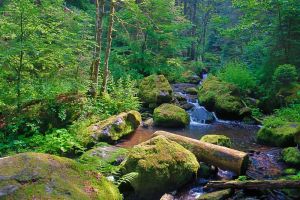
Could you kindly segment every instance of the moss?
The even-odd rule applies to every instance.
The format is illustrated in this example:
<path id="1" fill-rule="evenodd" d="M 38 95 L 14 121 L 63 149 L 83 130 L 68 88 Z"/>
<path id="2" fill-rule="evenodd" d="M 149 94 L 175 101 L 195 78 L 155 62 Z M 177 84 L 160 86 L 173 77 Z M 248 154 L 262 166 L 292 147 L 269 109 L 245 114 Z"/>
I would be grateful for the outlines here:
<path id="1" fill-rule="evenodd" d="M 142 101 L 147 105 L 152 108 L 154 108 L 159 105 L 163 103 L 168 103 L 172 101 L 173 97 L 173 92 L 171 87 L 167 79 L 162 75 L 152 75 L 143 79 L 139 87 L 139 95 Z"/>
<path id="2" fill-rule="evenodd" d="M 300 125 L 299 123 L 285 123 L 284 125 L 277 127 L 273 128 L 263 127 L 258 131 L 257 136 L 257 140 L 259 143 L 281 147 L 285 147 L 292 146 L 296 143 L 294 143 L 294 138 L 298 130 L 297 129 Z"/>
<path id="3" fill-rule="evenodd" d="M 233 194 L 233 190 L 231 189 L 224 189 L 226 190 L 222 190 L 209 193 L 201 195 L 201 196 L 195 199 L 199 200 L 219 200 L 226 199 L 232 195 Z"/>
<path id="4" fill-rule="evenodd" d="M 71 129 L 76 134 L 78 139 L 86 146 L 90 146 L 91 144 L 96 143 L 100 141 L 114 142 L 127 135 L 135 131 L 138 127 L 142 121 L 140 113 L 136 111 L 130 111 L 126 113 L 121 113 L 118 115 L 112 116 L 105 120 L 97 122 L 94 120 L 88 120 L 84 122 L 80 122 L 77 126 L 73 126 Z"/>
<path id="5" fill-rule="evenodd" d="M 1 180 L 0 190 L 8 186 L 15 186 L 16 190 L 1 194 L 3 199 L 73 199 L 83 200 L 86 199 L 122 199 L 118 189 L 111 183 L 107 181 L 105 177 L 99 174 L 84 170 L 84 166 L 70 159 L 55 156 L 46 154 L 32 153 L 25 153 L 21 154 L 18 154 L 14 156 L 0 159 L 0 177 L 7 177 Z"/>
<path id="6" fill-rule="evenodd" d="M 192 87 L 191 88 L 187 88 L 186 87 L 185 92 L 192 95 L 197 95 L 198 93 L 198 92 L 197 88 Z"/>
<path id="7" fill-rule="evenodd" d="M 284 170 L 284 174 L 287 175 L 296 175 L 297 174 L 297 170 L 293 168 L 288 168 Z"/>
<path id="8" fill-rule="evenodd" d="M 211 111 L 217 112 L 215 113 L 222 118 L 236 119 L 240 119 L 251 113 L 244 113 L 241 109 L 245 108 L 244 107 L 241 101 L 240 94 L 238 88 L 231 84 L 224 82 L 220 81 L 217 77 L 210 77 L 204 81 L 198 93 L 198 98 L 200 103 L 205 106 Z"/>
<path id="9" fill-rule="evenodd" d="M 290 165 L 296 166 L 300 166 L 300 152 L 298 148 L 294 147 L 290 147 L 283 149 L 282 154 L 283 161 Z"/>
<path id="10" fill-rule="evenodd" d="M 200 141 L 206 142 L 217 145 L 221 146 L 230 147 L 231 147 L 231 142 L 230 138 L 226 137 L 228 136 L 220 135 L 204 135 L 200 140 Z"/>
<path id="11" fill-rule="evenodd" d="M 295 143 L 300 146 L 300 126 L 299 126 L 295 134 L 294 139 Z"/>
<path id="12" fill-rule="evenodd" d="M 155 109 L 154 112 L 153 116 L 154 122 L 156 125 L 166 127 L 183 127 L 188 125 L 190 121 L 190 119 L 188 113 L 183 109 L 175 105 L 171 104 L 162 104 L 162 105 Z"/>
<path id="13" fill-rule="evenodd" d="M 138 172 L 138 177 L 134 180 L 131 183 L 137 195 L 143 199 L 155 199 L 163 195 L 165 192 L 172 191 L 185 184 L 195 175 L 199 168 L 199 163 L 194 155 L 179 144 L 169 140 L 163 136 L 158 136 L 148 141 L 134 147 L 130 152 L 127 158 L 122 164 L 122 171 L 124 175 L 133 172 Z"/>

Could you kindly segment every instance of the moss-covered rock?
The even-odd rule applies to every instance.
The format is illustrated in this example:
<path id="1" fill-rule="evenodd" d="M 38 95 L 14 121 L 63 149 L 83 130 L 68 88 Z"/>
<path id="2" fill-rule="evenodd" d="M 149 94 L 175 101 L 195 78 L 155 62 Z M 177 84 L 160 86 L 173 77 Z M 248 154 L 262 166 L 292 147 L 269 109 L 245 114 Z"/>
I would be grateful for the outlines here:
<path id="1" fill-rule="evenodd" d="M 201 137 L 200 141 L 209 143 L 221 146 L 227 147 L 231 147 L 231 141 L 229 137 L 222 135 L 203 135 L 205 136 Z"/>
<path id="2" fill-rule="evenodd" d="M 55 156 L 46 154 L 32 153 L 23 153 L 11 157 L 1 158 L 0 161 L 0 199 L 20 199 L 24 200 L 41 199 L 68 199 L 72 200 L 107 199 L 117 200 L 122 198 L 117 188 L 104 177 L 100 174 L 89 172 L 84 169 L 84 166 L 70 159 Z"/>
<path id="3" fill-rule="evenodd" d="M 246 107 L 242 103 L 239 91 L 237 87 L 232 84 L 220 81 L 217 77 L 210 77 L 204 81 L 198 93 L 198 98 L 200 103 L 205 106 L 208 110 L 216 112 L 219 117 L 226 119 L 241 119 L 250 115 L 251 115 L 250 110 L 243 109 Z"/>
<path id="4" fill-rule="evenodd" d="M 163 136 L 158 136 L 136 146 L 130 151 L 129 155 L 122 164 L 122 173 L 127 174 L 133 172 L 139 173 L 135 179 L 130 182 L 135 192 L 140 199 L 157 199 L 166 192 L 172 191 L 185 184 L 196 174 L 199 168 L 199 164 L 195 156 L 189 151 L 177 143 L 169 140 Z"/>
<path id="5" fill-rule="evenodd" d="M 143 79 L 139 87 L 139 95 L 141 99 L 144 104 L 153 109 L 163 103 L 168 103 L 172 101 L 173 97 L 173 91 L 167 79 L 162 75 L 152 75 Z"/>
<path id="6" fill-rule="evenodd" d="M 158 107 L 154 110 L 154 114 L 153 117 L 155 125 L 165 127 L 183 127 L 188 125 L 190 121 L 190 118 L 187 112 L 183 109 L 175 105 L 171 104 L 162 104 L 162 105 Z"/>
<path id="7" fill-rule="evenodd" d="M 94 148 L 86 152 L 80 157 L 79 162 L 83 163 L 88 165 L 94 169 L 98 170 L 105 174 L 109 175 L 114 172 L 118 171 L 119 167 L 118 167 L 120 163 L 124 160 L 128 152 L 128 150 L 123 148 L 109 145 L 110 144 L 103 143 L 102 145 Z"/>
<path id="8" fill-rule="evenodd" d="M 283 149 L 282 153 L 282 157 L 283 161 L 290 165 L 296 166 L 300 166 L 300 152 L 298 148 L 294 147 L 289 147 L 284 149 Z"/>
<path id="9" fill-rule="evenodd" d="M 195 199 L 200 200 L 221 200 L 229 198 L 233 193 L 233 190 L 231 189 L 224 189 L 226 190 L 222 190 L 209 193 L 204 194 L 197 198 Z"/>
<path id="10" fill-rule="evenodd" d="M 78 133 L 80 134 L 84 134 L 84 137 L 87 137 L 87 143 L 102 141 L 114 142 L 127 135 L 135 131 L 141 123 L 142 121 L 140 113 L 136 111 L 130 111 L 126 113 L 121 113 L 118 115 L 113 116 L 103 121 L 98 122 L 91 125 L 82 133 Z"/>
<path id="11" fill-rule="evenodd" d="M 284 125 L 277 127 L 273 128 L 263 127 L 258 131 L 257 136 L 257 140 L 259 143 L 276 146 L 280 147 L 284 147 L 293 146 L 295 143 L 294 139 L 296 134 L 298 134 L 300 124 L 298 123 L 285 123 Z"/>
<path id="12" fill-rule="evenodd" d="M 186 70 L 188 71 L 185 71 L 182 75 L 183 78 L 185 83 L 198 84 L 200 82 L 201 78 L 194 72 L 190 70 Z"/>
<path id="13" fill-rule="evenodd" d="M 185 91 L 187 94 L 196 95 L 198 94 L 198 92 L 197 88 L 193 87 L 189 87 L 191 88 L 186 88 Z"/>

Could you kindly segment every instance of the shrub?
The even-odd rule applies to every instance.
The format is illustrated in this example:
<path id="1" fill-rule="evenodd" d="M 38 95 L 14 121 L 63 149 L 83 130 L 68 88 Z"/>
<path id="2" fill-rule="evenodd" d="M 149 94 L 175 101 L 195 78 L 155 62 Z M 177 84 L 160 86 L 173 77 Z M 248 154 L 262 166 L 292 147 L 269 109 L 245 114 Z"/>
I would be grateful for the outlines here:
<path id="1" fill-rule="evenodd" d="M 296 82 L 298 77 L 296 67 L 292 65 L 288 64 L 284 64 L 277 67 L 273 75 L 273 80 L 276 86 L 284 86 L 292 84 L 294 82 Z"/>
<path id="2" fill-rule="evenodd" d="M 218 75 L 219 78 L 223 81 L 228 82 L 226 83 L 231 83 L 235 85 L 244 93 L 246 93 L 254 88 L 256 84 L 256 81 L 253 75 L 249 69 L 244 65 L 240 63 L 236 62 L 231 62 L 227 64 L 226 64 L 224 68 Z"/>

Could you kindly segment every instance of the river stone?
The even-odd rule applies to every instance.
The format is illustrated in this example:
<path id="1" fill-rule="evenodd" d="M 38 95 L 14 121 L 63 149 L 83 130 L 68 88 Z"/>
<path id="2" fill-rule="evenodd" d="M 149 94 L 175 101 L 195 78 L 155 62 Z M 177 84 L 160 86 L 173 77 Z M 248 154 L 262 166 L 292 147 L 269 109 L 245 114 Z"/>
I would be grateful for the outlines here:
<path id="1" fill-rule="evenodd" d="M 162 105 L 155 109 L 154 112 L 154 121 L 155 125 L 165 127 L 184 127 L 190 124 L 190 118 L 187 112 L 183 109 L 175 105 L 171 104 L 162 104 Z"/>
<path id="2" fill-rule="evenodd" d="M 88 132 L 91 138 L 92 139 L 97 142 L 98 141 L 106 141 L 111 142 L 116 141 L 125 136 L 133 132 L 138 128 L 142 121 L 140 113 L 136 111 L 130 111 L 126 113 L 120 113 L 119 115 L 113 116 L 103 121 L 93 124 L 88 127 Z"/>
<path id="3" fill-rule="evenodd" d="M 164 76 L 165 75 L 152 75 L 143 79 L 139 87 L 139 96 L 144 104 L 150 108 L 154 109 L 155 108 L 163 103 L 168 103 L 172 101 L 173 99 L 173 91 L 168 81 Z"/>
<path id="4" fill-rule="evenodd" d="M 209 143 L 221 146 L 227 147 L 231 147 L 231 141 L 229 137 L 222 135 L 205 135 L 201 137 L 200 141 Z"/>
<path id="5" fill-rule="evenodd" d="M 281 147 L 285 147 L 294 146 L 295 144 L 295 136 L 299 134 L 299 130 L 300 124 L 295 122 L 296 123 L 291 123 L 289 122 L 279 127 L 273 128 L 263 127 L 258 131 L 257 136 L 257 140 L 259 143 L 276 146 Z"/>
<path id="6" fill-rule="evenodd" d="M 197 88 L 193 87 L 189 87 L 191 88 L 186 88 L 185 91 L 187 94 L 196 95 L 198 94 L 198 92 Z"/>
<path id="7" fill-rule="evenodd" d="M 202 195 L 199 197 L 195 199 L 199 200 L 223 200 L 228 198 L 233 194 L 233 190 L 231 189 L 227 189 L 218 191 L 215 192 L 207 193 L 203 195 Z"/>
<path id="8" fill-rule="evenodd" d="M 164 193 L 173 191 L 190 181 L 197 172 L 199 168 L 199 164 L 195 156 L 189 151 L 179 144 L 170 140 L 163 136 L 158 136 L 149 140 L 134 147 L 130 152 L 125 161 L 121 164 L 122 168 L 121 167 L 122 174 L 126 174 L 135 172 L 139 175 L 130 182 L 137 196 L 141 199 L 159 199 Z"/>
<path id="9" fill-rule="evenodd" d="M 85 170 L 84 166 L 71 159 L 56 156 L 47 154 L 35 153 L 22 153 L 10 157 L 0 158 L 0 177 L 6 177 L 5 181 L 2 179 L 0 183 L 0 199 L 48 199 L 70 199 L 79 200 L 104 199 L 121 200 L 122 197 L 117 188 L 111 183 L 107 181 L 105 177 L 100 174 L 92 173 Z"/>

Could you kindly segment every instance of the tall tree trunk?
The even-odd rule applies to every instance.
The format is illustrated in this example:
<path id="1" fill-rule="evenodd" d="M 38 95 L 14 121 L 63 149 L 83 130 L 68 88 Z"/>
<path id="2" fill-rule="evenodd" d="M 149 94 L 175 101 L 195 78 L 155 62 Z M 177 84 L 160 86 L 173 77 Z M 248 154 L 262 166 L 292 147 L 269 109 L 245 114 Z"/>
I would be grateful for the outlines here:
<path id="1" fill-rule="evenodd" d="M 94 53 L 94 59 L 91 66 L 91 83 L 92 81 L 91 87 L 89 92 L 91 96 L 95 97 L 97 96 L 97 92 L 99 76 L 99 68 L 101 61 L 101 57 L 100 59 L 101 54 L 102 42 L 103 22 L 104 10 L 104 0 L 96 0 L 96 45 Z"/>
<path id="2" fill-rule="evenodd" d="M 104 66 L 103 81 L 101 91 L 102 95 L 103 94 L 107 92 L 107 84 L 109 73 L 109 69 L 108 65 L 110 53 L 111 52 L 112 36 L 114 22 L 115 8 L 115 4 L 114 0 L 111 0 L 110 8 L 110 12 L 109 25 L 107 37 L 107 46 L 105 56 L 105 62 Z"/>
<path id="3" fill-rule="evenodd" d="M 20 27 L 21 31 L 20 36 L 20 44 L 21 48 L 20 50 L 19 65 L 16 71 L 17 71 L 17 84 L 16 88 L 17 92 L 17 109 L 20 110 L 21 104 L 21 86 L 22 76 L 23 62 L 24 52 L 23 48 L 24 34 L 24 25 L 23 16 L 23 12 L 22 10 L 20 17 Z"/>

